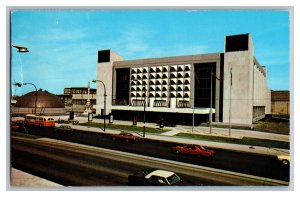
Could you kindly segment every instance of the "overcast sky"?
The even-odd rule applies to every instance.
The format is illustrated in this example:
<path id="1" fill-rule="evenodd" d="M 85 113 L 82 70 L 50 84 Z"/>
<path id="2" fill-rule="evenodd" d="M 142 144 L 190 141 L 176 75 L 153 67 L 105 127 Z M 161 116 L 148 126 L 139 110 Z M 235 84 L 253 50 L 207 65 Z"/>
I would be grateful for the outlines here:
<path id="1" fill-rule="evenodd" d="M 101 11 L 97 10 L 91 11 L 34 10 L 28 11 L 12 11 L 11 16 L 11 40 L 13 45 L 22 45 L 28 47 L 30 53 L 17 53 L 16 49 L 12 47 L 12 83 L 19 82 L 33 82 L 37 87 L 55 94 L 62 94 L 65 87 L 87 86 L 88 81 L 96 79 L 97 57 L 97 51 L 103 49 L 112 49 L 127 60 L 144 58 L 224 52 L 224 39 L 226 35 L 250 33 L 252 37 L 255 49 L 255 55 L 261 65 L 267 66 L 268 74 L 268 88 L 275 90 L 288 90 L 290 81 L 289 38 L 289 11 L 283 11 L 159 11 Z M 21 88 L 12 87 L 13 94 L 21 95 L 34 90 L 32 86 L 25 86 Z"/>

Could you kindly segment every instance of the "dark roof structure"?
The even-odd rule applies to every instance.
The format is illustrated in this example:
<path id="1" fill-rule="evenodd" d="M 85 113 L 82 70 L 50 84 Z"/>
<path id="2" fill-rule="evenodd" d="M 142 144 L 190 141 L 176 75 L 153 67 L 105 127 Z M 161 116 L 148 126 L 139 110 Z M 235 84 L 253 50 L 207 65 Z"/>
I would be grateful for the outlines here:
<path id="1" fill-rule="evenodd" d="M 64 108 L 64 105 L 60 99 L 56 96 L 55 95 L 48 92 L 39 90 L 38 92 L 37 90 L 37 100 L 36 107 L 39 108 Z M 34 91 L 32 92 L 30 92 L 19 98 L 18 99 L 16 104 L 15 107 L 30 108 L 35 107 L 36 92 Z"/>
<path id="2" fill-rule="evenodd" d="M 39 114 L 49 114 L 53 115 L 58 114 L 62 114 L 66 113 L 66 110 L 64 105 L 59 97 L 46 91 L 39 90 L 39 91 L 35 92 L 37 91 L 30 92 L 18 98 L 16 103 L 12 108 L 12 113 L 21 114 L 25 114 L 32 113 L 34 112 L 35 104 L 35 100 L 36 102 L 36 113 Z"/>

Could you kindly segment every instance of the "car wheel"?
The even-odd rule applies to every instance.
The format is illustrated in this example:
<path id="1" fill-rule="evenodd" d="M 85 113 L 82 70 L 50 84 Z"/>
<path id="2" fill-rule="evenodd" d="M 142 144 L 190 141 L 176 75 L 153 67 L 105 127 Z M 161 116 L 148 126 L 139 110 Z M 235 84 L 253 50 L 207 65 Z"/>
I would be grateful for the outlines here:
<path id="1" fill-rule="evenodd" d="M 282 159 L 282 163 L 285 165 L 288 165 L 289 163 L 289 161 L 285 159 L 283 161 Z"/>

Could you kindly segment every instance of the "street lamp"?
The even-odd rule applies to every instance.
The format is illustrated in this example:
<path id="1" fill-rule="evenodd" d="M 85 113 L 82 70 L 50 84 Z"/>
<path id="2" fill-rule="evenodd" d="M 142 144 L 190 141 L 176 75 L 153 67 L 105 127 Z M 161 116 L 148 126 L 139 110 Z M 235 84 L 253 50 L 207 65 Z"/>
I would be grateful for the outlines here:
<path id="1" fill-rule="evenodd" d="M 28 48 L 24 46 L 12 45 L 10 46 L 13 47 L 17 49 L 18 49 L 17 52 L 22 53 L 24 53 L 29 52 Z M 20 83 L 16 83 L 12 85 L 14 85 L 20 87 L 23 85 Z M 12 55 L 11 57 L 10 61 L 12 62 Z M 12 50 L 11 49 L 11 54 L 12 54 Z"/>
<path id="2" fill-rule="evenodd" d="M 92 80 L 93 83 L 95 83 L 99 82 L 103 84 L 104 88 L 104 114 L 103 112 L 104 118 L 104 130 L 105 132 L 106 122 L 106 95 L 107 97 L 106 92 L 106 88 L 104 83 L 102 82 L 104 81 L 98 80 Z"/>
<path id="3" fill-rule="evenodd" d="M 210 114 L 209 118 L 210 124 L 210 135 L 212 132 L 212 77 L 217 78 L 215 79 L 220 80 L 213 72 L 211 69 L 210 85 L 211 86 L 210 89 Z"/>
<path id="4" fill-rule="evenodd" d="M 34 114 L 36 114 L 36 110 L 37 100 L 37 90 L 36 86 L 32 83 L 23 83 L 23 85 L 30 85 L 34 86 L 35 90 L 35 101 L 34 110 Z"/>
<path id="5" fill-rule="evenodd" d="M 23 46 L 12 45 L 12 47 L 16 48 L 19 50 L 16 52 L 24 53 L 29 52 L 28 48 Z"/>
<path id="6" fill-rule="evenodd" d="M 230 96 L 229 111 L 229 137 L 231 134 L 231 101 L 232 99 L 231 98 L 232 94 L 231 96 L 232 92 L 232 68 L 230 68 Z"/>

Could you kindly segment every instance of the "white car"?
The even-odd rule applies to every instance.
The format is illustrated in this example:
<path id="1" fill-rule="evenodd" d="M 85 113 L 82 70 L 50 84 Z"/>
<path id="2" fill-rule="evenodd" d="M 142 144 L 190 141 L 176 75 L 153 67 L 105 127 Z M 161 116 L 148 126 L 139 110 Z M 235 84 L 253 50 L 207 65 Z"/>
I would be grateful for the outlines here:
<path id="1" fill-rule="evenodd" d="M 277 155 L 278 160 L 282 162 L 282 164 L 287 165 L 290 163 L 290 155 Z"/>
<path id="2" fill-rule="evenodd" d="M 130 185 L 152 186 L 176 186 L 174 185 L 181 186 L 185 186 L 189 185 L 190 186 L 194 184 L 182 180 L 176 173 L 170 171 L 162 170 L 142 170 L 144 171 L 140 171 L 128 176 L 128 180 Z"/>

